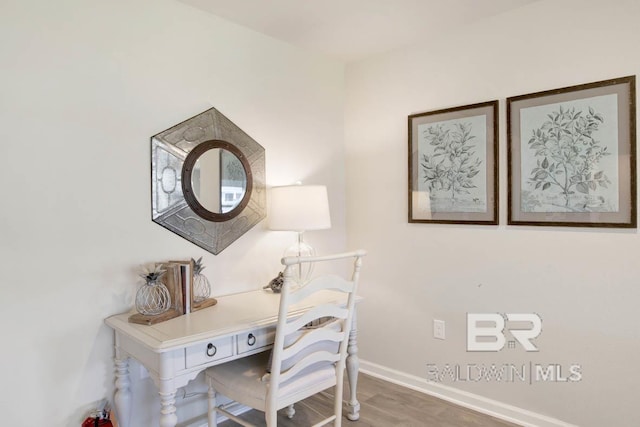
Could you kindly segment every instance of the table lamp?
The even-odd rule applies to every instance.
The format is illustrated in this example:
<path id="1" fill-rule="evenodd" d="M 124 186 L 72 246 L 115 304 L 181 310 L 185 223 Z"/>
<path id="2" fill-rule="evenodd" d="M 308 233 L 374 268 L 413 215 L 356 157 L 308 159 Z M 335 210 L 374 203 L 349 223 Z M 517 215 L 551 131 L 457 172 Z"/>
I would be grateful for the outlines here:
<path id="1" fill-rule="evenodd" d="M 269 229 L 283 231 L 294 231 L 298 233 L 297 242 L 285 251 L 284 256 L 293 256 L 302 257 L 315 255 L 315 250 L 303 240 L 304 231 L 327 229 L 331 227 L 328 199 L 326 186 L 318 185 L 291 185 L 291 186 L 272 187 L 270 197 L 271 205 L 268 219 Z M 313 269 L 313 263 L 299 264 L 300 269 L 297 276 L 298 283 L 302 284 L 308 280 Z"/>

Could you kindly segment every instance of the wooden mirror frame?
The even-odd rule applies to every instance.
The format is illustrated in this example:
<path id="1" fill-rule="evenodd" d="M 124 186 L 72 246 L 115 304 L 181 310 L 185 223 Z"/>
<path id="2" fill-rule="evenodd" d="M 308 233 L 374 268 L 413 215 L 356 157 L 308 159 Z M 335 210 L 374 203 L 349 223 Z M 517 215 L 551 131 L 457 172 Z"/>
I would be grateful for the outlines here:
<path id="1" fill-rule="evenodd" d="M 240 150 L 233 145 L 225 141 L 217 140 L 210 140 L 202 143 L 189 152 L 184 162 L 181 181 L 183 194 L 187 203 L 196 214 L 204 219 L 215 222 L 222 222 L 227 221 L 239 215 L 249 202 L 253 185 L 251 170 L 247 160 Z M 201 204 L 192 188 L 192 174 L 197 160 L 206 152 L 216 148 L 228 151 L 235 155 L 241 163 L 245 172 L 246 182 L 246 187 L 244 196 L 238 205 L 228 212 L 224 213 L 213 212 L 207 209 Z"/>

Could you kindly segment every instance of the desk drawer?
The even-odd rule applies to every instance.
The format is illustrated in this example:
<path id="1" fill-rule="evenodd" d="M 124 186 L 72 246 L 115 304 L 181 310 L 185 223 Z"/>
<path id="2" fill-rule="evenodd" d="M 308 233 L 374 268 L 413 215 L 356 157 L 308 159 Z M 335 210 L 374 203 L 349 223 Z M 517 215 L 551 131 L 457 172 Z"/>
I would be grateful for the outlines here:
<path id="1" fill-rule="evenodd" d="M 273 344 L 275 337 L 275 327 L 269 328 L 259 329 L 237 335 L 237 350 L 238 354 L 241 354 L 259 349 Z"/>
<path id="2" fill-rule="evenodd" d="M 186 368 L 190 368 L 232 356 L 233 352 L 232 337 L 225 337 L 227 338 L 218 339 L 186 348 Z"/>

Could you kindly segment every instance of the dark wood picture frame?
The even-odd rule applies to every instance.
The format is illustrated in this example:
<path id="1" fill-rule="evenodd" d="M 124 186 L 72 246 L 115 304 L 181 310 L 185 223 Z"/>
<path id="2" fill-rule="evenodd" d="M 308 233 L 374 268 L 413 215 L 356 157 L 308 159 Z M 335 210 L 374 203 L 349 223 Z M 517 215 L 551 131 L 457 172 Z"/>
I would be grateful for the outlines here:
<path id="1" fill-rule="evenodd" d="M 499 216 L 498 187 L 498 100 L 408 115 L 408 222 L 415 223 L 498 225 Z"/>
<path id="2" fill-rule="evenodd" d="M 636 165 L 636 146 L 635 75 L 507 98 L 508 204 L 508 225 L 637 228 Z"/>

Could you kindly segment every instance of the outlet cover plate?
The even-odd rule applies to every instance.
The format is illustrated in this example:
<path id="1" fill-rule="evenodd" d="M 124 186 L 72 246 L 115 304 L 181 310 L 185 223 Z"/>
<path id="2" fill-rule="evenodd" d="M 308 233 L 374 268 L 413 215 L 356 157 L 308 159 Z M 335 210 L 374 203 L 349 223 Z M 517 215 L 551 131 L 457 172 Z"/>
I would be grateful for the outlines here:
<path id="1" fill-rule="evenodd" d="M 434 319 L 433 322 L 433 334 L 434 338 L 444 340 L 445 338 L 445 321 L 441 320 Z"/>

